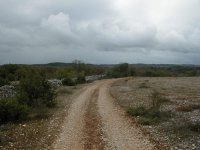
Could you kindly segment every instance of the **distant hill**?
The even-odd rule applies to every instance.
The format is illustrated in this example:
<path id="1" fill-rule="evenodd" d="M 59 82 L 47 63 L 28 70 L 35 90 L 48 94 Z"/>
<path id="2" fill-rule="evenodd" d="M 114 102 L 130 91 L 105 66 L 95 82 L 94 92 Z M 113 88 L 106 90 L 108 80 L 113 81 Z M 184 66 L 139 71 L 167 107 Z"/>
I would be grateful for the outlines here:
<path id="1" fill-rule="evenodd" d="M 188 64 L 145 64 L 140 63 L 136 64 L 128 64 L 132 67 L 147 68 L 151 67 L 156 68 L 173 68 L 177 67 L 180 68 L 178 67 L 185 68 L 199 68 L 200 66 L 200 65 Z M 29 65 L 25 64 L 17 64 L 20 65 L 28 66 L 45 67 L 67 67 L 72 65 L 73 63 L 56 62 L 50 62 L 52 63 L 42 64 L 33 64 Z M 107 68 L 111 68 L 120 64 L 87 64 L 85 65 L 96 67 Z M 1 64 L 0 66 L 2 66 Z"/>
<path id="2" fill-rule="evenodd" d="M 168 68 L 181 67 L 185 67 L 189 68 L 192 67 L 190 68 L 196 67 L 200 67 L 200 65 L 186 64 L 129 64 L 130 66 L 135 67 L 147 67 L 162 68 Z M 43 67 L 41 66 L 48 67 L 64 67 L 71 66 L 73 63 L 56 62 L 55 62 L 51 62 L 53 63 L 41 64 L 33 64 L 30 66 L 39 66 Z M 111 68 L 119 64 L 85 64 L 89 66 L 100 67 L 107 68 Z"/>
<path id="3" fill-rule="evenodd" d="M 74 63 L 70 63 L 58 62 L 51 62 L 53 63 L 41 64 L 33 64 L 30 66 L 43 67 L 67 67 L 72 65 Z M 118 64 L 85 64 L 88 66 L 94 67 L 109 68 L 116 66 Z"/>
<path id="4" fill-rule="evenodd" d="M 51 62 L 53 63 L 41 64 L 33 64 L 30 66 L 35 66 L 48 67 L 64 67 L 72 65 L 72 63 L 68 63 L 58 62 Z"/>

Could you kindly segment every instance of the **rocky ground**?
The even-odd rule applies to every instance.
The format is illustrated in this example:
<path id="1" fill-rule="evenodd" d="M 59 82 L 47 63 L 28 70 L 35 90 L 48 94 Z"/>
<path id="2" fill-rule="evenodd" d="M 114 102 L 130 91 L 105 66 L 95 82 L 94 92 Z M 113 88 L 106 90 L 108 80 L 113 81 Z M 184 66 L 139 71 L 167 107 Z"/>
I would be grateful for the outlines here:
<path id="1" fill-rule="evenodd" d="M 15 88 L 14 86 L 10 85 L 3 85 L 5 86 L 1 86 L 0 89 L 0 100 L 2 98 L 6 98 L 15 96 L 16 93 Z"/>
<path id="2" fill-rule="evenodd" d="M 167 111 L 171 113 L 171 117 L 167 120 L 160 122 L 159 124 L 142 126 L 146 132 L 150 134 L 154 140 L 162 143 L 167 149 L 176 150 L 174 149 L 187 150 L 193 150 L 191 149 L 200 150 L 200 93 L 199 95 L 200 88 L 200 77 L 181 77 L 173 78 L 175 77 L 165 78 L 139 78 L 131 78 L 123 79 L 113 84 L 111 90 L 111 95 L 115 98 L 117 103 L 122 106 L 125 110 L 129 107 L 134 107 L 141 106 L 150 107 L 152 103 L 149 96 L 150 96 L 153 90 L 159 91 L 163 96 L 169 100 L 167 103 L 162 104 L 161 111 Z"/>
<path id="3" fill-rule="evenodd" d="M 42 109 L 40 113 L 36 109 L 30 114 L 30 119 L 26 121 L 6 124 L 0 126 L 0 149 L 4 150 L 23 149 L 60 149 L 84 149 L 91 150 L 95 149 L 122 150 L 148 150 L 181 149 L 185 150 L 196 149 L 200 149 L 200 137 L 198 125 L 199 125 L 200 106 L 199 84 L 200 78 L 127 78 L 123 79 L 116 79 L 96 81 L 89 84 L 73 87 L 58 87 L 58 97 L 59 105 L 53 109 Z M 161 111 L 170 111 L 172 115 L 168 120 L 162 121 L 158 124 L 142 126 L 137 122 L 137 118 L 132 118 L 127 115 L 126 110 L 129 107 L 134 107 L 142 105 L 146 107 L 151 107 L 151 102 L 148 97 L 155 89 L 168 99 L 169 101 L 161 106 Z"/>

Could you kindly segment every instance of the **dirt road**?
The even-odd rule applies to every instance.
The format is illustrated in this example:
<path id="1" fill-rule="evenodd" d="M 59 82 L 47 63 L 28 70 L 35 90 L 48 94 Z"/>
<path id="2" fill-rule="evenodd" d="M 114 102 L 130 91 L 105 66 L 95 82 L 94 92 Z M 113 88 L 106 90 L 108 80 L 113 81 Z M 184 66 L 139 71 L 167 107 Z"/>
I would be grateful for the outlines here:
<path id="1" fill-rule="evenodd" d="M 75 98 L 74 101 L 69 110 L 68 115 L 65 119 L 64 123 L 62 127 L 62 131 L 58 139 L 53 144 L 54 149 L 59 150 L 64 150 L 62 149 L 71 150 L 101 150 L 105 149 L 112 150 L 114 149 L 119 150 L 149 150 L 153 149 L 154 145 L 149 141 L 148 137 L 145 137 L 142 133 L 131 121 L 127 116 L 126 118 L 125 112 L 118 106 L 114 103 L 114 99 L 110 96 L 109 91 L 109 85 L 116 80 L 101 80 L 103 81 L 98 81 L 89 85 L 84 89 L 82 93 Z"/>

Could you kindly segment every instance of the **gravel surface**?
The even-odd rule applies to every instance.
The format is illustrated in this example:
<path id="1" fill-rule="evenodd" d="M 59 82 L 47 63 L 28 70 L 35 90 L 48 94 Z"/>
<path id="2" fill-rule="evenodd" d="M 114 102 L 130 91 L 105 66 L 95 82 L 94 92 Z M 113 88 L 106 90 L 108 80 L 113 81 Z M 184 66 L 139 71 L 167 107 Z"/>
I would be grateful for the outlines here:
<path id="1" fill-rule="evenodd" d="M 103 130 L 106 136 L 105 139 L 106 143 L 107 141 L 107 145 L 106 149 L 129 150 L 149 150 L 153 149 L 154 146 L 151 144 L 149 139 L 143 135 L 140 129 L 136 127 L 128 117 L 126 117 L 124 111 L 118 106 L 114 104 L 114 99 L 110 96 L 109 91 L 109 84 L 107 84 L 111 82 L 107 82 L 101 87 L 98 101 L 99 111 L 102 118 Z"/>
<path id="2" fill-rule="evenodd" d="M 59 137 L 53 145 L 54 149 L 67 149 L 71 150 L 92 149 L 101 149 L 132 150 L 148 150 L 153 149 L 154 145 L 150 141 L 148 137 L 143 135 L 141 130 L 132 123 L 130 119 L 126 116 L 124 111 L 120 107 L 115 105 L 113 99 L 109 93 L 109 85 L 116 80 L 103 80 L 101 81 L 95 82 L 86 87 L 84 91 L 73 100 L 74 103 L 71 106 L 69 110 L 68 115 L 64 120 L 64 122 L 61 133 Z"/>
<path id="3" fill-rule="evenodd" d="M 76 150 L 85 148 L 83 146 L 84 144 L 82 140 L 83 135 L 84 119 L 84 115 L 86 111 L 86 109 L 88 105 L 88 101 L 91 97 L 90 98 L 91 94 L 90 94 L 94 89 L 93 85 L 92 87 L 88 88 L 75 99 L 74 102 L 69 110 L 69 114 L 65 120 L 63 126 L 62 133 L 61 131 L 60 137 L 56 142 L 54 148 L 55 149 L 59 150 L 63 149 Z"/>

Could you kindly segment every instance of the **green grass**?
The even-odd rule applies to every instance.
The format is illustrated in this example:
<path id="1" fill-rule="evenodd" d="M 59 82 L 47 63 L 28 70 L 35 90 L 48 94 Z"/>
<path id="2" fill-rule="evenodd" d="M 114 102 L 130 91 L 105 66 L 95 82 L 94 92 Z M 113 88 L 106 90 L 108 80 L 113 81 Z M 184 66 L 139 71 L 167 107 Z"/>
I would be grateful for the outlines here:
<path id="1" fill-rule="evenodd" d="M 141 106 L 134 108 L 128 108 L 127 113 L 132 116 L 143 116 L 146 112 L 147 111 L 145 107 Z"/>
<path id="2" fill-rule="evenodd" d="M 166 120 L 171 117 L 172 113 L 168 111 L 166 112 L 160 111 L 160 107 L 163 103 L 170 102 L 170 100 L 165 97 L 162 96 L 158 91 L 154 90 L 151 94 L 150 97 L 152 105 L 150 108 L 145 108 L 144 106 L 140 106 L 132 108 L 128 108 L 127 111 L 127 113 L 131 116 L 139 116 L 139 122 L 144 125 L 148 125 L 158 123 Z"/>
<path id="3" fill-rule="evenodd" d="M 127 113 L 131 116 L 133 116 L 138 117 L 139 115 L 139 120 L 138 118 L 139 123 L 143 124 L 144 125 L 149 125 L 159 123 L 166 120 L 172 116 L 171 112 L 162 112 L 159 110 L 151 108 L 148 109 L 142 106 L 138 106 L 140 107 L 130 108 L 128 108 Z"/>

